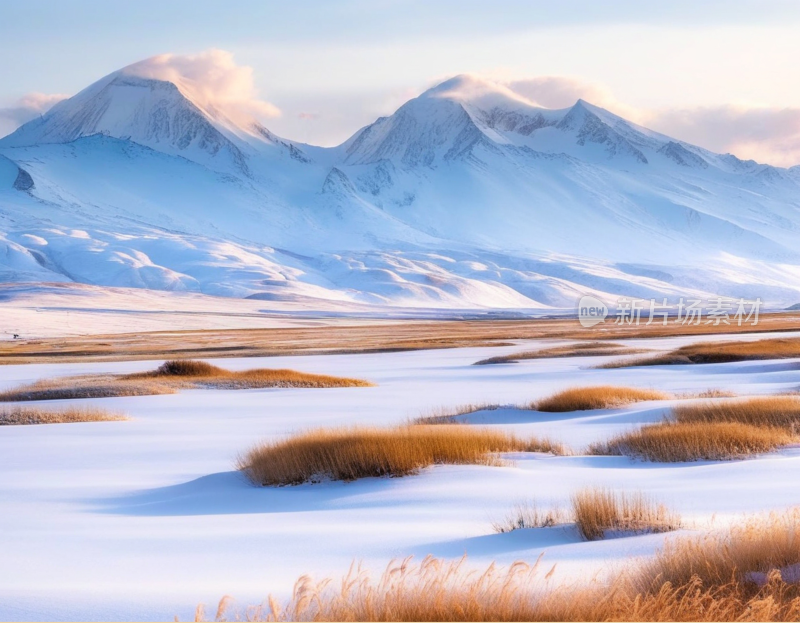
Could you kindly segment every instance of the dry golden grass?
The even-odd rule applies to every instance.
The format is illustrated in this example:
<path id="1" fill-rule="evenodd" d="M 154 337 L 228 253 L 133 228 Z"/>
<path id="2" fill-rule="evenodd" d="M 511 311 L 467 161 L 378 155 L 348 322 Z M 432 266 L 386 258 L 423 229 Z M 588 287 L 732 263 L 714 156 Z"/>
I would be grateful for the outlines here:
<path id="1" fill-rule="evenodd" d="M 184 359 L 177 360 L 169 360 L 165 362 L 154 371 L 145 373 L 127 375 L 134 378 L 141 377 L 210 377 L 217 376 L 228 373 L 228 371 L 203 361 Z"/>
<path id="2" fill-rule="evenodd" d="M 491 524 L 496 533 L 506 533 L 517 529 L 550 527 L 561 524 L 574 523 L 582 537 L 588 540 L 597 540 L 612 536 L 664 532 L 678 529 L 681 524 L 680 516 L 670 511 L 666 506 L 657 503 L 641 492 L 629 493 L 614 492 L 609 490 L 593 488 L 588 488 L 576 492 L 571 499 L 571 507 L 569 512 L 557 507 L 541 510 L 535 502 L 523 502 L 516 504 L 507 516 Z"/>
<path id="3" fill-rule="evenodd" d="M 255 447 L 239 459 L 238 466 L 255 485 L 292 485 L 328 478 L 347 481 L 365 477 L 402 476 L 414 473 L 422 468 L 436 464 L 472 464 L 493 465 L 502 463 L 494 453 L 518 451 L 562 453 L 562 447 L 545 440 L 519 438 L 511 434 L 483 428 L 452 426 L 425 426 L 414 425 L 391 428 L 348 428 L 318 429 L 298 434 L 283 440 L 267 442 Z"/>
<path id="4" fill-rule="evenodd" d="M 104 398 L 109 397 L 155 395 L 175 393 L 178 389 L 167 384 L 147 380 L 135 381 L 121 380 L 119 376 L 111 375 L 84 375 L 80 376 L 41 380 L 30 384 L 19 386 L 0 392 L 0 402 L 13 402 L 70 399 Z"/>
<path id="5" fill-rule="evenodd" d="M 416 564 L 408 559 L 392 562 L 377 581 L 362 567 L 354 565 L 340 583 L 316 582 L 308 575 L 298 579 L 292 597 L 285 605 L 270 597 L 265 604 L 232 614 L 232 618 L 259 621 L 727 621 L 797 621 L 800 617 L 800 589 L 796 570 L 800 560 L 800 515 L 795 512 L 754 521 L 725 533 L 680 539 L 670 544 L 650 562 L 604 581 L 585 580 L 571 585 L 556 584 L 552 578 L 554 568 L 542 574 L 541 557 L 533 566 L 518 561 L 505 570 L 493 564 L 482 573 L 468 569 L 466 559 L 449 563 L 429 557 Z M 225 596 L 217 609 L 216 620 L 230 620 L 233 600 Z M 205 620 L 204 608 L 198 607 L 195 620 Z"/>
<path id="6" fill-rule="evenodd" d="M 58 409 L 45 409 L 38 407 L 15 407 L 0 408 L 0 425 L 28 425 L 85 422 L 116 421 L 127 420 L 124 416 L 101 409 L 84 407 L 73 407 Z"/>
<path id="7" fill-rule="evenodd" d="M 729 460 L 772 451 L 795 442 L 795 437 L 781 429 L 755 426 L 734 422 L 690 422 L 665 422 L 645 426 L 638 430 L 622 434 L 608 441 L 594 444 L 589 447 L 589 453 L 597 455 L 624 455 L 657 462 L 681 462 L 701 460 Z"/>
<path id="8" fill-rule="evenodd" d="M 465 403 L 465 404 L 449 407 L 444 406 L 430 409 L 412 420 L 412 424 L 426 425 L 449 424 L 458 424 L 460 416 L 484 410 L 496 410 L 501 406 L 493 403 Z"/>
<path id="9" fill-rule="evenodd" d="M 784 429 L 794 435 L 800 433 L 800 397 L 786 396 L 764 396 L 745 399 L 707 402 L 682 405 L 674 408 L 672 414 L 675 420 L 682 423 L 709 423 L 728 422 L 739 423 L 762 427 L 774 427 Z"/>
<path id="10" fill-rule="evenodd" d="M 649 590 L 654 582 L 669 582 L 675 586 L 685 585 L 697 578 L 706 586 L 722 586 L 732 581 L 757 586 L 765 582 L 769 573 L 776 570 L 785 572 L 787 581 L 800 583 L 800 510 L 794 508 L 788 512 L 754 517 L 722 533 L 714 533 L 701 538 L 683 538 L 666 544 L 664 549 L 650 562 L 645 565 L 639 579 L 639 588 Z"/>
<path id="11" fill-rule="evenodd" d="M 602 324 L 592 328 L 584 328 L 573 318 L 503 320 L 405 321 L 360 321 L 332 322 L 325 326 L 294 328 L 183 330 L 0 341 L 0 365 L 42 362 L 105 361 L 182 358 L 259 357 L 282 355 L 374 352 L 478 346 L 513 345 L 513 340 L 549 339 L 602 340 L 747 332 L 776 332 L 800 329 L 800 314 L 794 313 L 761 314 L 758 325 L 728 326 L 662 324 L 623 326 Z"/>
<path id="12" fill-rule="evenodd" d="M 561 508 L 555 507 L 543 510 L 534 501 L 526 501 L 515 504 L 507 515 L 492 522 L 492 528 L 497 533 L 507 533 L 518 529 L 541 528 L 551 527 L 570 522 L 570 515 Z"/>
<path id="13" fill-rule="evenodd" d="M 710 389 L 699 392 L 687 392 L 676 394 L 676 398 L 683 399 L 693 399 L 716 398 L 730 398 L 739 396 L 736 393 L 728 390 L 723 390 L 714 388 L 716 389 Z"/>
<path id="14" fill-rule="evenodd" d="M 532 403 L 531 407 L 539 411 L 552 412 L 565 412 L 582 410 L 603 409 L 614 408 L 642 401 L 655 400 L 664 400 L 673 397 L 663 392 L 626 387 L 610 386 L 591 386 L 567 389 L 545 399 Z"/>
<path id="15" fill-rule="evenodd" d="M 125 375 L 120 379 L 135 381 L 143 379 L 154 379 L 168 383 L 173 381 L 184 384 L 189 382 L 191 386 L 199 388 L 230 389 L 244 389 L 282 387 L 306 388 L 361 387 L 369 387 L 374 385 L 364 380 L 343 377 L 306 373 L 288 369 L 255 369 L 240 371 L 230 371 L 201 361 L 187 360 L 172 360 L 166 362 L 154 371 Z"/>
<path id="16" fill-rule="evenodd" d="M 166 361 L 154 371 L 121 375 L 87 375 L 43 380 L 0 392 L 0 402 L 152 395 L 174 393 L 181 389 L 228 389 L 366 387 L 373 385 L 363 380 L 306 373 L 285 369 L 256 369 L 237 372 L 226 370 L 201 361 L 185 360 Z"/>
<path id="17" fill-rule="evenodd" d="M 581 535 L 587 540 L 596 540 L 604 538 L 610 533 L 636 534 L 672 531 L 680 528 L 680 517 L 662 504 L 657 503 L 641 492 L 627 494 L 603 489 L 584 489 L 572 495 L 572 507 L 575 523 Z"/>
<path id="18" fill-rule="evenodd" d="M 774 338 L 764 340 L 720 342 L 705 342 L 687 345 L 666 353 L 651 357 L 613 362 L 599 367 L 610 368 L 636 366 L 702 364 L 711 363 L 725 363 L 750 360 L 758 360 L 796 358 L 800 358 L 800 338 Z"/>
<path id="19" fill-rule="evenodd" d="M 633 349 L 617 343 L 599 341 L 597 342 L 585 342 L 531 351 L 527 351 L 501 356 L 493 357 L 477 361 L 472 365 L 482 365 L 508 363 L 512 363 L 524 360 L 551 358 L 628 355 L 647 352 L 641 349 Z"/>

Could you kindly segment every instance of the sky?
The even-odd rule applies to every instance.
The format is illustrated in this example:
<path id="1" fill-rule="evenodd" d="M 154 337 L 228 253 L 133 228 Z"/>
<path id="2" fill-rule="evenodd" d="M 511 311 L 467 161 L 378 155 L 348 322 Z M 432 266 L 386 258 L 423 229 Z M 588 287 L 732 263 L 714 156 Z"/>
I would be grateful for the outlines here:
<path id="1" fill-rule="evenodd" d="M 190 72 L 207 96 L 259 117 L 274 133 L 293 140 L 333 146 L 436 83 L 459 73 L 474 73 L 504 84 L 542 105 L 557 108 L 571 106 L 579 97 L 655 130 L 713 150 L 783 166 L 800 165 L 800 81 L 796 67 L 800 54 L 800 2 L 781 0 L 672 1 L 520 0 L 472 1 L 362 0 L 277 2 L 266 0 L 138 0 L 134 2 L 35 0 L 0 0 L 0 131 L 0 136 L 111 72 L 145 59 L 160 71 Z"/>

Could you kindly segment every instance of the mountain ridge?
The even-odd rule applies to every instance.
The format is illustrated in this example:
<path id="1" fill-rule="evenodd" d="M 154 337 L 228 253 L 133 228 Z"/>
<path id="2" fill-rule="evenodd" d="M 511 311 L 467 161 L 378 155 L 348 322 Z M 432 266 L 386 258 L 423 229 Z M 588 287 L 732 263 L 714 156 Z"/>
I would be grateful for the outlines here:
<path id="1" fill-rule="evenodd" d="M 338 147 L 323 148 L 283 139 L 255 120 L 236 120 L 191 98 L 191 90 L 169 81 L 136 75 L 125 68 L 102 79 L 0 140 L 0 252 L 3 281 L 67 280 L 100 285 L 184 290 L 268 300 L 306 297 L 394 306 L 547 308 L 571 306 L 583 292 L 611 298 L 618 295 L 760 295 L 782 305 L 800 299 L 800 252 L 796 251 L 800 168 L 782 169 L 711 152 L 638 126 L 581 99 L 565 109 L 545 109 L 505 87 L 467 74 L 444 81 L 363 128 Z"/>

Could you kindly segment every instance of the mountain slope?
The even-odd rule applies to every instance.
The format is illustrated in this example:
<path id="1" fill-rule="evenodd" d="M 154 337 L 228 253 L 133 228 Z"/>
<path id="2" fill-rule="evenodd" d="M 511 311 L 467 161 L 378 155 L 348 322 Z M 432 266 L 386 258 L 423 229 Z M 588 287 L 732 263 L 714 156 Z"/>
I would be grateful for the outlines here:
<path id="1" fill-rule="evenodd" d="M 63 281 L 307 302 L 309 307 L 324 307 L 327 300 L 403 306 L 524 308 L 571 307 L 584 292 L 606 296 L 759 296 L 779 305 L 800 299 L 800 173 L 709 152 L 645 129 L 582 100 L 562 111 L 541 108 L 505 87 L 471 76 L 458 76 L 431 89 L 363 129 L 339 147 L 324 149 L 283 140 L 253 120 L 243 120 L 203 104 L 186 85 L 137 75 L 135 65 L 111 74 L 0 141 L 0 252 L 0 279 L 7 281 Z"/>

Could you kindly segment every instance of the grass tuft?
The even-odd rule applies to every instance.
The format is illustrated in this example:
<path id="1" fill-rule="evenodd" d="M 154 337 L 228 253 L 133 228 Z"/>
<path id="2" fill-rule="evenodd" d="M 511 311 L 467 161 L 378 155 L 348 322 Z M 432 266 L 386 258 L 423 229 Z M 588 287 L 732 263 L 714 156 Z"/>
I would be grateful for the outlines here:
<path id="1" fill-rule="evenodd" d="M 412 426 L 391 428 L 346 428 L 318 429 L 298 434 L 283 440 L 267 442 L 255 447 L 239 459 L 238 466 L 255 485 L 288 485 L 318 481 L 326 478 L 348 481 L 366 477 L 401 476 L 412 474 L 422 468 L 436 464 L 471 464 L 492 465 L 501 464 L 495 453 L 516 451 L 562 453 L 562 447 L 545 440 L 522 439 L 508 433 L 482 428 L 454 426 Z"/>
<path id="2" fill-rule="evenodd" d="M 675 420 L 681 423 L 716 423 L 723 422 L 738 423 L 762 427 L 771 427 L 784 429 L 794 435 L 800 433 L 800 398 L 791 396 L 764 396 L 737 400 L 705 402 L 683 405 L 674 408 L 672 413 Z"/>
<path id="3" fill-rule="evenodd" d="M 739 362 L 740 361 L 796 358 L 800 357 L 800 339 L 794 338 L 775 338 L 766 340 L 719 342 L 705 342 L 687 345 L 666 353 L 650 357 L 617 361 L 600 366 L 602 368 L 614 368 L 638 366 L 698 364 Z"/>
<path id="4" fill-rule="evenodd" d="M 45 409 L 38 407 L 12 407 L 0 409 L 0 425 L 28 425 L 109 421 L 122 421 L 128 418 L 119 414 L 112 413 L 102 409 L 83 407 L 72 407 L 60 409 Z"/>
<path id="5" fill-rule="evenodd" d="M 640 349 L 633 349 L 618 343 L 608 342 L 582 342 L 578 343 L 532 351 L 528 351 L 493 357 L 477 361 L 472 365 L 483 365 L 513 363 L 524 360 L 529 360 L 549 358 L 626 355 L 646 352 Z"/>
<path id="6" fill-rule="evenodd" d="M 500 408 L 500 405 L 492 403 L 468 403 L 452 407 L 440 407 L 428 410 L 424 414 L 417 417 L 412 420 L 412 424 L 425 425 L 452 424 L 460 423 L 459 417 L 465 415 L 485 410 L 496 410 Z"/>
<path id="7" fill-rule="evenodd" d="M 575 522 L 580 533 L 586 540 L 596 540 L 603 539 L 611 533 L 634 534 L 665 532 L 680 528 L 680 517 L 666 508 L 663 504 L 658 504 L 640 492 L 632 494 L 618 493 L 602 489 L 583 489 L 572 496 L 572 506 Z"/>
<path id="8" fill-rule="evenodd" d="M 175 393 L 181 389 L 230 389 L 367 387 L 373 385 L 365 380 L 306 373 L 287 369 L 255 369 L 235 372 L 226 370 L 201 361 L 187 360 L 170 360 L 152 371 L 120 375 L 88 375 L 42 380 L 0 392 L 0 402 L 152 395 Z"/>
<path id="9" fill-rule="evenodd" d="M 615 408 L 642 401 L 655 400 L 664 400 L 672 397 L 668 394 L 658 391 L 626 387 L 610 386 L 593 386 L 572 388 L 562 391 L 554 395 L 536 402 L 530 405 L 537 410 L 548 412 L 568 412 L 572 411 Z"/>
<path id="10" fill-rule="evenodd" d="M 181 359 L 179 360 L 170 360 L 165 362 L 154 371 L 147 375 L 154 377 L 172 377 L 176 376 L 183 377 L 207 377 L 228 373 L 223 369 L 203 361 Z"/>
<path id="11" fill-rule="evenodd" d="M 683 399 L 700 399 L 723 398 L 730 398 L 739 397 L 736 393 L 728 390 L 724 390 L 716 388 L 712 388 L 699 392 L 683 392 L 676 395 L 676 398 Z"/>
<path id="12" fill-rule="evenodd" d="M 140 381 L 124 380 L 120 382 L 119 377 L 108 375 L 87 375 L 87 376 L 47 379 L 16 387 L 0 392 L 0 402 L 15 402 L 119 397 L 169 394 L 176 393 L 177 388 L 166 384 L 144 380 Z"/>
<path id="13" fill-rule="evenodd" d="M 794 442 L 794 437 L 781 429 L 760 427 L 734 422 L 664 422 L 645 426 L 638 430 L 625 433 L 605 442 L 593 444 L 589 447 L 589 453 L 596 455 L 623 455 L 658 462 L 682 462 L 702 460 L 729 460 L 772 451 Z"/>
<path id="14" fill-rule="evenodd" d="M 509 513 L 501 519 L 492 522 L 492 528 L 497 533 L 507 533 L 518 529 L 541 528 L 552 527 L 569 522 L 570 516 L 560 508 L 551 508 L 547 510 L 541 510 L 534 501 L 516 503 Z"/>
<path id="15" fill-rule="evenodd" d="M 524 502 L 516 504 L 508 515 L 498 521 L 493 522 L 492 526 L 497 533 L 505 533 L 518 529 L 551 527 L 563 524 L 574 523 L 582 537 L 587 540 L 597 540 L 609 537 L 638 534 L 664 532 L 678 529 L 681 524 L 680 517 L 666 508 L 663 504 L 658 504 L 641 492 L 631 493 L 617 493 L 604 489 L 588 488 L 576 492 L 571 499 L 571 507 L 569 512 L 557 507 L 542 511 L 535 502 Z"/>

